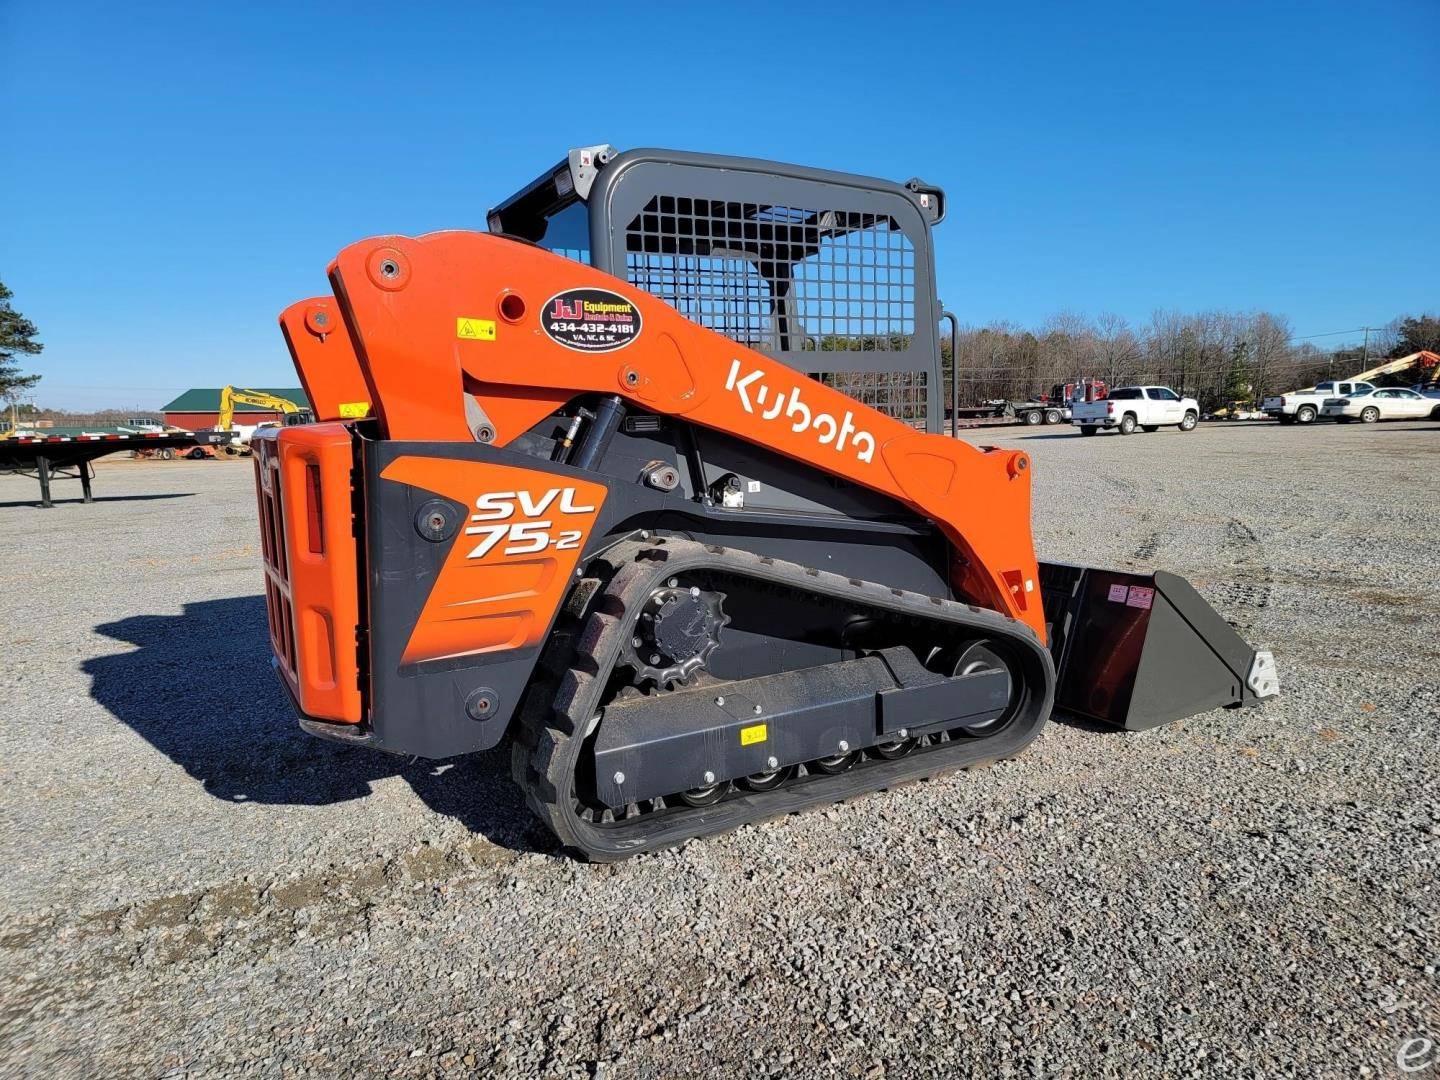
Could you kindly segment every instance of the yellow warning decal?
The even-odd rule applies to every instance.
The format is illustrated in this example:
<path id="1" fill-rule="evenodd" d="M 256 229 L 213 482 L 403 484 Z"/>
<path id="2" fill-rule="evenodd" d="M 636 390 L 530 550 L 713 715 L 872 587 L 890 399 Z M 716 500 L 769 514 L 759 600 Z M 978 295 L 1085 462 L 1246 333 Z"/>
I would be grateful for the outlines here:
<path id="1" fill-rule="evenodd" d="M 490 341 L 496 341 L 496 321 L 474 318 L 456 317 L 456 332 L 457 338 L 469 340 Z"/>
<path id="2" fill-rule="evenodd" d="M 767 741 L 767 725 L 762 723 L 742 728 L 740 732 L 740 741 L 742 746 L 747 746 Z"/>
<path id="3" fill-rule="evenodd" d="M 341 418 L 362 418 L 368 416 L 370 411 L 370 403 L 366 401 L 359 402 L 339 403 L 338 410 Z"/>

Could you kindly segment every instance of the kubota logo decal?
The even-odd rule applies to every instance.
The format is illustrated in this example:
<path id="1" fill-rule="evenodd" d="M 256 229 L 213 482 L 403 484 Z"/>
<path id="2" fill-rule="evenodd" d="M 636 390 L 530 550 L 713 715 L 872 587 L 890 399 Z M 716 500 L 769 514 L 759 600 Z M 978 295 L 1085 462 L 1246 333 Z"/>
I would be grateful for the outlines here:
<path id="1" fill-rule="evenodd" d="M 487 493 L 477 497 L 466 535 L 484 537 L 469 553 L 467 559 L 482 559 L 503 542 L 507 545 L 500 551 L 503 556 L 536 554 L 550 548 L 561 550 L 578 548 L 583 537 L 583 529 L 564 529 L 552 532 L 557 515 L 593 514 L 597 508 L 592 505 L 580 505 L 576 487 L 551 488 L 540 495 L 524 490 Z M 511 522 L 517 513 L 530 520 Z M 548 513 L 550 517 L 544 520 L 535 520 Z"/>
<path id="2" fill-rule="evenodd" d="M 814 410 L 802 397 L 798 386 L 792 388 L 788 394 L 777 392 L 763 382 L 764 373 L 757 369 L 741 377 L 742 365 L 740 359 L 734 359 L 726 381 L 726 389 L 737 394 L 746 413 L 759 414 L 763 420 L 772 421 L 783 417 L 795 433 L 814 431 L 821 445 L 830 445 L 838 452 L 844 452 L 848 447 L 860 461 L 870 463 L 876 447 L 873 435 L 855 426 L 853 412 L 847 409 L 840 421 L 830 414 Z"/>

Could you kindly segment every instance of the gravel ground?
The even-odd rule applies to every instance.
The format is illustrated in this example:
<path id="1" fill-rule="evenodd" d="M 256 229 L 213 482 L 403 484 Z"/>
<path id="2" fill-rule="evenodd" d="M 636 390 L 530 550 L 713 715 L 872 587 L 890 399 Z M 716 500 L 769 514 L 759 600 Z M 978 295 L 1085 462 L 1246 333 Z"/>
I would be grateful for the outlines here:
<path id="1" fill-rule="evenodd" d="M 416 765 L 311 739 L 297 731 L 268 668 L 249 465 L 229 462 L 100 463 L 96 504 L 34 508 L 34 481 L 0 477 L 0 593 L 4 750 L 0 758 L 0 1071 L 5 1075 L 339 1075 L 688 1076 L 1149 1075 L 1394 1076 L 1402 1049 L 1420 1076 L 1440 1076 L 1440 1051 L 1408 1040 L 1440 1038 L 1440 683 L 1439 424 L 1366 427 L 1203 426 L 1198 432 L 1083 439 L 1069 429 L 983 431 L 973 439 L 1025 446 L 1036 459 L 1038 545 L 1043 556 L 1183 573 L 1252 640 L 1275 648 L 1285 695 L 1257 710 L 1212 713 L 1137 736 L 1055 722 L 1022 759 L 605 868 L 566 861 L 525 813 L 501 753 Z"/>

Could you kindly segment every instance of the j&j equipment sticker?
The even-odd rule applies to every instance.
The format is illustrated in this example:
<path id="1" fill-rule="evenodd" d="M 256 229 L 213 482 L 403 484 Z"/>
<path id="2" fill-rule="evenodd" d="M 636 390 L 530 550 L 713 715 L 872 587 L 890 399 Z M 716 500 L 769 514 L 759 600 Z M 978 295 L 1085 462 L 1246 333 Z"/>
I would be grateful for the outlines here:
<path id="1" fill-rule="evenodd" d="M 640 336 L 642 322 L 640 312 L 633 303 L 614 293 L 602 289 L 584 288 L 564 291 L 547 301 L 542 314 L 542 324 L 546 334 L 553 340 L 564 347 L 581 352 L 600 353 L 619 350 L 629 345 Z"/>

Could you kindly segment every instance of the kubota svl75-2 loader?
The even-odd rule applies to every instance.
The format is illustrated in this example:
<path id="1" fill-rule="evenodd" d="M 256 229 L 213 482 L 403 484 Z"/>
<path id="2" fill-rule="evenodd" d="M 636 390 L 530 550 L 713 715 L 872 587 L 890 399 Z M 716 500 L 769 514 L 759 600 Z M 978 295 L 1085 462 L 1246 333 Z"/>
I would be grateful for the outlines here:
<path id="1" fill-rule="evenodd" d="M 265 432 L 255 453 L 270 626 L 277 668 L 308 732 L 388 751 L 439 759 L 512 742 L 515 776 L 533 808 L 571 851 L 611 859 L 1020 752 L 1058 706 L 1121 727 L 1142 728 L 1223 705 L 1251 704 L 1277 690 L 1272 658 L 1249 647 L 1182 579 L 1037 563 L 1031 540 L 1031 461 L 1025 451 L 976 447 L 945 435 L 931 233 L 945 211 L 940 189 L 742 159 L 597 146 L 578 150 L 489 213 L 489 231 L 377 237 L 346 247 L 328 268 L 333 296 L 297 303 L 280 320 L 319 423 Z"/>

